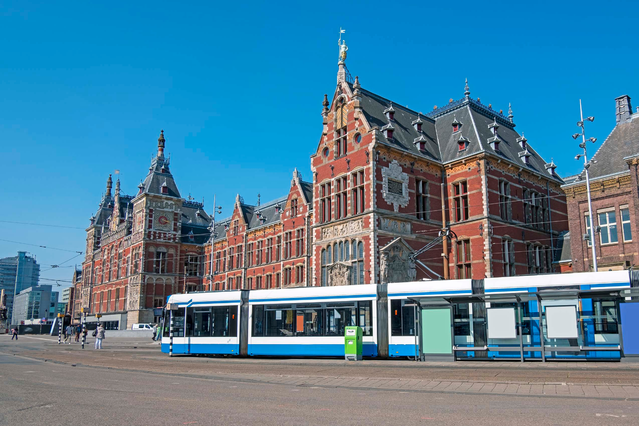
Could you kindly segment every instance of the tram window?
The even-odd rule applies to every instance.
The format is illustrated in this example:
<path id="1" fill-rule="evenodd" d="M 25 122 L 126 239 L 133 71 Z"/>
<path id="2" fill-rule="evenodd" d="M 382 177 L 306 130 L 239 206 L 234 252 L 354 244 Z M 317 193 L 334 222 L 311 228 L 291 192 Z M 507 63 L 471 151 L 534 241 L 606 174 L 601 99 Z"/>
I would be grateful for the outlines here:
<path id="1" fill-rule="evenodd" d="M 171 311 L 167 309 L 167 310 L 164 311 L 164 320 L 163 337 L 169 337 L 169 331 L 170 317 L 170 313 Z"/>
<path id="2" fill-rule="evenodd" d="M 362 302 L 314 304 L 280 305 L 253 306 L 253 320 L 252 335 L 256 337 L 269 336 L 343 336 L 345 327 L 359 325 L 363 330 L 363 335 L 372 336 L 372 305 L 370 301 Z"/>
<path id="3" fill-rule="evenodd" d="M 368 301 L 363 302 L 358 302 L 359 315 L 358 320 L 358 325 L 362 328 L 363 336 L 372 336 L 373 332 L 372 321 L 372 302 Z"/>
<path id="4" fill-rule="evenodd" d="M 297 305 L 295 319 L 296 317 L 295 335 L 300 336 L 322 336 L 323 320 L 323 310 L 321 305 Z"/>
<path id="5" fill-rule="evenodd" d="M 185 308 L 180 308 L 173 312 L 173 337 L 184 337 L 184 319 Z"/>
<path id="6" fill-rule="evenodd" d="M 186 328 L 186 333 L 185 335 L 189 337 L 194 335 L 193 334 L 193 330 L 194 320 L 193 315 L 194 317 L 194 313 L 193 309 L 186 308 L 186 322 L 185 320 Z"/>
<path id="7" fill-rule="evenodd" d="M 357 326 L 357 315 L 355 306 L 352 304 L 330 304 L 326 309 L 326 331 L 325 335 L 330 336 L 344 336 L 346 326 Z"/>
<path id="8" fill-rule="evenodd" d="M 391 300 L 391 313 L 392 321 L 391 319 L 392 332 L 391 330 L 393 336 L 415 336 L 415 316 L 414 307 L 408 300 Z"/>
<path id="9" fill-rule="evenodd" d="M 205 308 L 197 308 L 193 310 L 194 321 L 193 332 L 193 336 L 198 337 L 206 337 L 211 336 L 211 310 L 210 306 Z"/>
<path id="10" fill-rule="evenodd" d="M 612 300 L 593 300 L 594 311 L 595 333 L 598 334 L 616 334 L 619 332 L 618 325 L 616 302 Z"/>

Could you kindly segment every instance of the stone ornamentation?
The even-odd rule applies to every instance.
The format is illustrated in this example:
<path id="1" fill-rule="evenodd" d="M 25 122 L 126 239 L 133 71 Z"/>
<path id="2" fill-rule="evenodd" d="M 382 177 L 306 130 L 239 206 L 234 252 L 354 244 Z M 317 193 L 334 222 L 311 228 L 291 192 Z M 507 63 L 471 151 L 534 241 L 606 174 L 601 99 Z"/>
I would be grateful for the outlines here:
<path id="1" fill-rule="evenodd" d="M 416 280 L 416 266 L 415 261 L 410 255 L 414 252 L 402 238 L 397 238 L 380 250 L 380 275 L 382 283 L 403 282 L 410 282 Z"/>
<path id="2" fill-rule="evenodd" d="M 322 231 L 321 239 L 324 240 L 341 237 L 353 235 L 363 231 L 364 228 L 363 219 L 358 220 L 330 227 L 323 228 Z"/>
<path id="3" fill-rule="evenodd" d="M 328 274 L 328 286 L 345 286 L 350 284 L 351 280 L 351 266 L 348 264 L 339 262 L 334 264 L 329 267 Z"/>
<path id="4" fill-rule="evenodd" d="M 392 232 L 402 234 L 411 235 L 411 223 L 392 219 L 385 218 L 381 218 L 380 230 Z"/>
<path id="5" fill-rule="evenodd" d="M 399 212 L 399 207 L 403 207 L 407 206 L 409 202 L 408 185 L 409 178 L 407 174 L 403 172 L 401 166 L 397 160 L 393 160 L 389 166 L 389 167 L 382 169 L 382 175 L 383 179 L 382 184 L 382 194 L 384 199 L 387 203 L 392 204 L 395 212 Z"/>

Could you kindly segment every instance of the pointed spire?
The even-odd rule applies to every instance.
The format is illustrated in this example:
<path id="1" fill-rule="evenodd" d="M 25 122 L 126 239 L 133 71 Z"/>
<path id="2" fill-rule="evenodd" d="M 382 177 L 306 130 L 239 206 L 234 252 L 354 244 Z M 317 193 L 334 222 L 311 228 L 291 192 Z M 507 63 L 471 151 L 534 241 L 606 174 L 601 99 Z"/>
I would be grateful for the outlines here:
<path id="1" fill-rule="evenodd" d="M 257 206 L 260 206 L 260 200 L 261 196 L 258 192 L 257 197 Z"/>
<path id="2" fill-rule="evenodd" d="M 162 158 L 164 157 L 165 140 L 163 132 L 163 130 L 161 130 L 161 134 L 158 139 L 158 150 L 157 157 Z"/>
<path id="3" fill-rule="evenodd" d="M 106 191 L 105 198 L 109 198 L 111 197 L 112 181 L 112 176 L 110 173 L 109 176 L 107 180 Z"/>
<path id="4" fill-rule="evenodd" d="M 120 179 L 118 178 L 116 182 L 115 191 L 115 195 L 116 197 L 119 196 L 120 192 Z"/>
<path id="5" fill-rule="evenodd" d="M 142 181 L 141 180 L 138 186 L 138 190 L 139 190 L 138 194 L 141 194 L 143 191 L 144 186 Z"/>
<path id="6" fill-rule="evenodd" d="M 514 117 L 511 105 L 511 103 L 509 103 L 508 115 L 507 117 L 512 124 L 513 120 Z"/>
<path id="7" fill-rule="evenodd" d="M 354 90 L 353 96 L 358 97 L 360 96 L 360 91 L 361 85 L 360 85 L 358 76 L 356 76 L 355 81 L 353 86 Z"/>
<path id="8" fill-rule="evenodd" d="M 325 94 L 324 97 L 324 99 L 322 103 L 323 107 L 322 114 L 323 116 L 327 116 L 329 109 L 328 110 L 329 102 L 327 96 L 327 94 Z"/>
<path id="9" fill-rule="evenodd" d="M 468 79 L 466 77 L 465 82 L 465 90 L 464 94 L 466 98 L 468 98 L 470 94 L 470 91 L 468 83 Z"/>

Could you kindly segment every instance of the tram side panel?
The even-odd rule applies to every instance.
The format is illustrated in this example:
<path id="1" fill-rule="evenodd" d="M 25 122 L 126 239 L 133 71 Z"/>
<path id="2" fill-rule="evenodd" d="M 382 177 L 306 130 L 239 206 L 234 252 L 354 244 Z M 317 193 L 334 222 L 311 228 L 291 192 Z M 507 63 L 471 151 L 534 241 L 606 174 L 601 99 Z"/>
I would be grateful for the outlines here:
<path id="1" fill-rule="evenodd" d="M 293 356 L 338 357 L 344 356 L 344 327 L 359 324 L 363 329 L 363 356 L 374 357 L 378 355 L 377 332 L 376 285 L 336 288 L 299 289 L 283 290 L 260 290 L 251 292 L 251 300 L 249 305 L 248 338 L 248 356 Z"/>

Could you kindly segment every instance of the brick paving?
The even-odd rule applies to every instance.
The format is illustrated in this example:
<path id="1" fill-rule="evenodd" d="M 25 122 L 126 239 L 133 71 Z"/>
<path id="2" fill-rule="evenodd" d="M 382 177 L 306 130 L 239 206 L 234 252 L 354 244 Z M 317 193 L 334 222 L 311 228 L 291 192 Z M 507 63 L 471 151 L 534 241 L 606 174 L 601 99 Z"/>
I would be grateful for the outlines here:
<path id="1" fill-rule="evenodd" d="M 112 341 L 112 347 L 102 351 L 54 344 L 55 338 L 41 337 L 29 341 L 29 346 L 7 345 L 0 338 L 0 353 L 8 354 L 8 348 L 17 356 L 45 359 L 52 362 L 103 368 L 139 371 L 151 374 L 172 375 L 249 383 L 265 383 L 318 388 L 337 388 L 412 392 L 523 396 L 535 397 L 588 398 L 639 401 L 639 365 L 618 363 L 514 363 L 494 362 L 420 363 L 392 360 L 367 360 L 355 363 L 334 359 L 257 359 L 182 357 L 169 358 L 147 342 Z"/>

